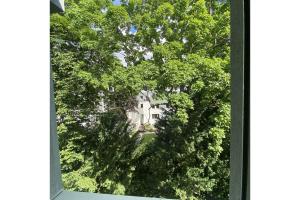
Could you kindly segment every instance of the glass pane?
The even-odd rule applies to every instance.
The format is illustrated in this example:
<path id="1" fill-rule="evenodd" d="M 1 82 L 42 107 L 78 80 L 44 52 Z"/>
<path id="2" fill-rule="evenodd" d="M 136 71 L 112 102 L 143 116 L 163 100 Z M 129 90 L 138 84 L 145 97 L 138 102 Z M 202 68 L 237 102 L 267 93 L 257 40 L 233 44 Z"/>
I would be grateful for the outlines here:
<path id="1" fill-rule="evenodd" d="M 56 111 L 60 149 L 62 177 L 65 189 L 75 191 L 176 199 L 229 199 L 229 177 L 230 105 L 230 2 L 225 0 L 66 0 L 64 14 L 51 14 L 51 63 L 53 71 Z"/>

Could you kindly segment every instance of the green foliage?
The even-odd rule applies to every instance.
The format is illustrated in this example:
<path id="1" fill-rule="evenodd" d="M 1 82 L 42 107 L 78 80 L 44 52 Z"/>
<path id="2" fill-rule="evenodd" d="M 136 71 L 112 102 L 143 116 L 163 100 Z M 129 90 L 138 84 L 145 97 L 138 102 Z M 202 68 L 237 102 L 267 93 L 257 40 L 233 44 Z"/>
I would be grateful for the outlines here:
<path id="1" fill-rule="evenodd" d="M 66 0 L 66 12 L 62 14 L 52 14 L 50 23 L 51 61 L 55 90 L 55 98 L 64 187 L 70 190 L 183 199 L 228 199 L 229 179 L 230 85 L 230 67 L 229 56 L 230 50 L 229 1 L 206 0 L 148 0 L 144 1 L 138 0 L 123 1 L 122 5 L 113 5 L 110 0 Z M 136 105 L 135 97 L 145 87 L 168 100 L 170 107 L 163 118 L 159 120 L 156 128 L 157 136 L 139 141 L 136 133 L 131 130 L 127 122 L 126 111 Z M 127 67 L 123 66 L 116 53 L 123 52 Z M 107 105 L 106 112 L 99 112 L 99 105 L 103 102 Z M 136 28 L 136 33 L 131 32 L 132 27 Z"/>
<path id="2" fill-rule="evenodd" d="M 65 188 L 72 191 L 91 192 L 96 192 L 97 190 L 97 184 L 94 178 L 87 177 L 81 172 L 75 171 L 71 171 L 73 172 L 63 174 L 62 177 L 64 185 L 64 189 Z"/>
<path id="3" fill-rule="evenodd" d="M 145 122 L 144 127 L 145 132 L 149 132 L 147 133 L 151 132 L 154 132 L 155 131 L 155 127 L 152 125 L 148 123 L 146 123 Z"/>
<path id="4" fill-rule="evenodd" d="M 156 136 L 156 134 L 154 133 L 149 132 L 145 134 L 142 136 L 142 137 L 141 143 L 144 144 L 142 143 L 149 144 L 151 142 L 155 140 Z"/>

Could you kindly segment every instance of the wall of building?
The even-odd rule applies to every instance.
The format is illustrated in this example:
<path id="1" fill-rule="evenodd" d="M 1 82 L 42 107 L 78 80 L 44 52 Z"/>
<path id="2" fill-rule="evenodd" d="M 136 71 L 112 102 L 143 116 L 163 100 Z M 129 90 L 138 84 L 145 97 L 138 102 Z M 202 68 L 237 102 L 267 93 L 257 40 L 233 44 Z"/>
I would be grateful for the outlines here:
<path id="1" fill-rule="evenodd" d="M 136 96 L 136 100 L 137 104 L 133 109 L 129 110 L 126 112 L 128 119 L 128 120 L 136 132 L 142 125 L 149 123 L 147 124 L 155 125 L 159 118 L 163 117 L 164 112 L 167 108 L 165 104 L 158 104 L 162 101 L 158 102 L 153 100 L 153 98 L 154 94 L 150 91 L 148 91 L 142 90 L 139 95 Z M 105 100 L 101 100 L 98 106 L 98 111 L 102 113 L 107 111 L 107 106 L 104 101 Z M 100 96 L 104 96 L 101 92 Z"/>
<path id="2" fill-rule="evenodd" d="M 156 105 L 151 107 L 151 105 L 150 101 L 143 99 L 139 99 L 137 106 L 133 111 L 128 111 L 127 114 L 129 120 L 135 128 L 137 130 L 141 124 L 142 125 L 148 123 L 152 125 L 155 125 L 156 121 L 157 123 L 158 118 L 155 118 L 153 115 L 159 116 L 160 119 L 163 115 L 164 109 L 166 109 L 166 106 L 164 105 Z"/>

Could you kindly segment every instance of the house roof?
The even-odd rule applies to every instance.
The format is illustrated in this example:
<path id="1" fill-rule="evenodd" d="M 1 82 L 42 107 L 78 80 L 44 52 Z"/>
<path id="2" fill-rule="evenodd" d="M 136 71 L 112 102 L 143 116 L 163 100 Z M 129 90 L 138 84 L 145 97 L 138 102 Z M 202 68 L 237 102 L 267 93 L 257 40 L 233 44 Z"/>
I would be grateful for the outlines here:
<path id="1" fill-rule="evenodd" d="M 153 100 L 151 101 L 150 99 L 150 104 L 152 105 L 156 105 L 165 104 L 169 102 L 166 100 Z"/>
<path id="2" fill-rule="evenodd" d="M 139 93 L 142 95 L 146 97 L 149 101 L 151 105 L 156 105 L 165 104 L 169 102 L 165 99 L 154 99 L 153 97 L 155 94 L 154 93 L 150 91 L 145 91 L 143 90 Z M 138 97 L 137 97 L 138 99 L 140 98 Z"/>

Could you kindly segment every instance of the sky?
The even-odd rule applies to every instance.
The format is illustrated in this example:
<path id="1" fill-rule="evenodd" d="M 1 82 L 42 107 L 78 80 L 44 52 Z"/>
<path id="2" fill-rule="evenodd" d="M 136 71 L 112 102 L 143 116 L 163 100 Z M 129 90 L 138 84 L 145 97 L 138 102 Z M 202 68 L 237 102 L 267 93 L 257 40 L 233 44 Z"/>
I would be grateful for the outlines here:
<path id="1" fill-rule="evenodd" d="M 135 34 L 137 31 L 136 27 L 132 25 L 130 28 L 129 33 L 130 34 Z"/>
<path id="2" fill-rule="evenodd" d="M 113 3 L 115 5 L 120 5 L 121 4 L 120 0 L 114 0 Z"/>

